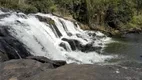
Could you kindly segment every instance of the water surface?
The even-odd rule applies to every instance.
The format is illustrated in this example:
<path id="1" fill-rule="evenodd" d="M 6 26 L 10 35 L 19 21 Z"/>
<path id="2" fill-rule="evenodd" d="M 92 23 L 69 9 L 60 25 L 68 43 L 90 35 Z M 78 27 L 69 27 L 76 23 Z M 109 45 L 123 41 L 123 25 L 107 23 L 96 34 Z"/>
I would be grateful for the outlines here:
<path id="1" fill-rule="evenodd" d="M 111 43 L 107 45 L 108 46 L 104 49 L 103 54 L 110 54 L 117 55 L 118 57 L 114 59 L 110 60 L 110 62 L 116 62 L 127 61 L 131 61 L 142 62 L 142 33 L 138 34 L 129 34 L 125 35 L 121 38 L 113 38 L 114 42 Z"/>

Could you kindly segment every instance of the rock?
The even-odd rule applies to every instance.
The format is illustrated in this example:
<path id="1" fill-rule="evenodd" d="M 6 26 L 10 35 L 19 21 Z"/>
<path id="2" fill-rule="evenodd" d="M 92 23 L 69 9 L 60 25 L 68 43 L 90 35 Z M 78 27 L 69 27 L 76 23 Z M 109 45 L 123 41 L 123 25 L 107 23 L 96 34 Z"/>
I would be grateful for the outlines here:
<path id="1" fill-rule="evenodd" d="M 89 64 L 91 65 L 84 64 L 80 65 L 76 64 L 70 64 L 56 68 L 55 69 L 51 62 L 50 61 L 52 62 L 52 60 L 47 59 L 43 57 L 28 57 L 28 59 L 25 59 L 11 60 L 0 64 L 0 74 L 1 72 L 0 79 L 3 80 L 142 80 L 142 68 L 140 67 L 132 67 L 120 65 L 105 65 Z M 32 60 L 32 59 L 36 59 L 37 60 Z"/>
<path id="2" fill-rule="evenodd" d="M 82 65 L 72 64 L 68 64 L 70 65 L 63 66 L 59 68 L 55 69 L 51 71 L 46 72 L 42 72 L 39 74 L 29 78 L 26 80 L 141 80 L 142 78 L 142 67 L 141 69 L 131 68 L 126 69 L 126 68 L 120 66 L 114 65 Z"/>
<path id="3" fill-rule="evenodd" d="M 73 39 L 62 38 L 62 40 L 68 42 L 71 47 L 72 50 L 78 50 L 76 49 L 80 48 L 81 43 L 77 40 Z"/>
<path id="4" fill-rule="evenodd" d="M 31 57 L 27 57 L 27 59 L 30 59 L 38 61 L 42 63 L 47 63 L 53 65 L 54 69 L 55 68 L 62 66 L 66 64 L 66 61 L 56 60 L 51 60 L 45 57 L 35 56 L 29 56 Z"/>
<path id="5" fill-rule="evenodd" d="M 0 52 L 0 62 L 3 62 L 9 60 L 8 56 L 6 56 L 8 55 L 2 52 Z"/>
<path id="6" fill-rule="evenodd" d="M 61 37 L 62 35 L 55 24 L 54 20 L 50 19 L 52 18 L 45 17 L 38 15 L 35 16 L 39 19 L 39 21 L 46 23 L 50 25 L 51 30 L 53 30 L 53 33 L 55 29 L 58 35 L 58 37 Z M 54 30 L 53 28 L 54 26 Z"/>
<path id="7" fill-rule="evenodd" d="M 39 15 L 36 15 L 37 18 L 42 22 L 43 22 L 53 25 L 55 24 L 54 20 L 52 20 L 52 19 L 47 17 L 43 17 Z"/>
<path id="8" fill-rule="evenodd" d="M 0 8 L 1 11 L 4 12 L 8 12 L 13 11 L 7 8 Z"/>
<path id="9" fill-rule="evenodd" d="M 0 52 L 4 53 L 3 54 L 3 55 L 7 55 L 9 59 L 15 59 L 26 58 L 28 56 L 30 56 L 29 50 L 28 52 L 24 45 L 23 43 L 22 43 L 12 36 L 10 34 L 8 30 L 9 30 L 8 26 L 0 26 Z"/>
<path id="10" fill-rule="evenodd" d="M 8 13 L 6 14 L 0 14 L 0 19 L 2 19 L 11 15 Z"/>
<path id="11" fill-rule="evenodd" d="M 73 51 L 78 50 L 83 51 L 81 52 L 85 52 L 98 51 L 99 52 L 101 48 L 102 50 L 102 47 L 94 47 L 93 44 L 95 43 L 91 42 L 85 45 L 81 44 L 81 42 L 77 40 L 73 39 L 62 38 L 62 40 L 68 42 L 70 46 Z M 64 48 L 66 50 L 67 50 L 65 45 L 64 44 L 60 44 L 60 46 Z"/>
<path id="12" fill-rule="evenodd" d="M 80 50 L 83 52 L 85 52 L 88 53 L 86 52 L 97 51 L 97 52 L 103 47 L 94 47 L 93 44 L 95 43 L 91 42 L 93 43 L 89 43 L 85 45 L 82 45 Z"/>
<path id="13" fill-rule="evenodd" d="M 49 63 L 42 63 L 35 60 L 27 59 L 20 59 L 16 60 L 13 60 L 7 61 L 3 63 L 0 64 L 0 80 L 26 80 L 26 78 L 33 76 L 40 73 L 41 72 L 47 71 L 48 73 L 48 69 L 50 72 L 50 69 L 54 69 L 53 65 Z"/>
<path id="14" fill-rule="evenodd" d="M 71 37 L 72 35 L 73 37 L 73 34 L 69 32 L 67 32 L 67 35 Z"/>
<path id="15" fill-rule="evenodd" d="M 66 43 L 62 42 L 58 45 L 63 48 L 67 51 L 69 51 L 68 48 L 69 50 L 68 46 L 69 47 Z"/>

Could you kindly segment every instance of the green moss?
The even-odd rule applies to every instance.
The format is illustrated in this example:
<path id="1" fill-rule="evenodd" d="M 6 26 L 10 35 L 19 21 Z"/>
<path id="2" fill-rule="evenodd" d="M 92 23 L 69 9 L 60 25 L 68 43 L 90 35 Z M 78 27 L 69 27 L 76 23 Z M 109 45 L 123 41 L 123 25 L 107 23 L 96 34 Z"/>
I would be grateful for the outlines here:
<path id="1" fill-rule="evenodd" d="M 48 22 L 50 23 L 48 24 L 54 25 L 55 25 L 55 24 L 54 20 L 50 19 Z"/>

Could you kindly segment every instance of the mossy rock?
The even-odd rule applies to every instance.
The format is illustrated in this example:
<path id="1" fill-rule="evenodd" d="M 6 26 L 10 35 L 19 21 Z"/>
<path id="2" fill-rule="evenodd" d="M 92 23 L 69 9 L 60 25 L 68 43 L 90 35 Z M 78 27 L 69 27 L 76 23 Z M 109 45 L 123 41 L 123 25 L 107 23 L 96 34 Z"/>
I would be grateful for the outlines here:
<path id="1" fill-rule="evenodd" d="M 43 22 L 47 23 L 51 25 L 55 25 L 54 19 L 53 21 L 51 18 L 44 17 L 37 15 L 35 16 L 42 22 Z"/>
<path id="2" fill-rule="evenodd" d="M 55 24 L 54 20 L 53 20 L 49 18 L 48 22 L 49 20 L 49 24 L 54 25 L 55 25 Z"/>

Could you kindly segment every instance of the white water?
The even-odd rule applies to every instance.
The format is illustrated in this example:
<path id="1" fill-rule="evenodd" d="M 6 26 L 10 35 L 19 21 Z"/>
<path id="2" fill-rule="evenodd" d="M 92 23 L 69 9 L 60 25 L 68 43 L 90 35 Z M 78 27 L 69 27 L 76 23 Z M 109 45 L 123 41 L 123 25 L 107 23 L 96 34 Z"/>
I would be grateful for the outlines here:
<path id="1" fill-rule="evenodd" d="M 10 15 L 4 18 L 0 19 L 0 25 L 7 26 L 9 27 L 9 30 L 12 35 L 20 41 L 24 43 L 27 48 L 31 53 L 32 54 L 36 56 L 44 56 L 50 59 L 59 60 L 65 60 L 69 63 L 73 63 L 73 62 L 77 63 L 90 64 L 98 62 L 103 62 L 107 59 L 110 59 L 114 57 L 110 55 L 104 55 L 98 54 L 95 50 L 90 52 L 84 53 L 86 52 L 82 52 L 78 49 L 77 49 L 73 51 L 70 44 L 68 42 L 61 40 L 64 38 L 68 39 L 69 40 L 75 40 L 79 41 L 81 45 L 85 45 L 92 43 L 94 44 L 91 46 L 102 47 L 101 51 L 102 49 L 103 51 L 103 47 L 105 47 L 105 44 L 111 41 L 111 39 L 100 32 L 86 31 L 81 30 L 78 24 L 64 19 L 62 18 L 57 17 L 50 14 L 41 14 L 41 13 L 26 15 L 22 13 L 11 12 L 7 12 L 7 13 L 0 11 L 0 15 L 4 14 L 8 14 L 10 13 Z M 47 23 L 49 22 L 42 22 L 35 16 L 39 16 L 45 18 L 50 18 L 54 21 L 56 26 L 54 26 L 50 24 Z M 58 45 L 62 43 L 63 43 L 66 49 L 62 48 L 64 47 L 62 47 Z M 90 34 L 95 34 L 95 36 L 91 36 Z"/>

